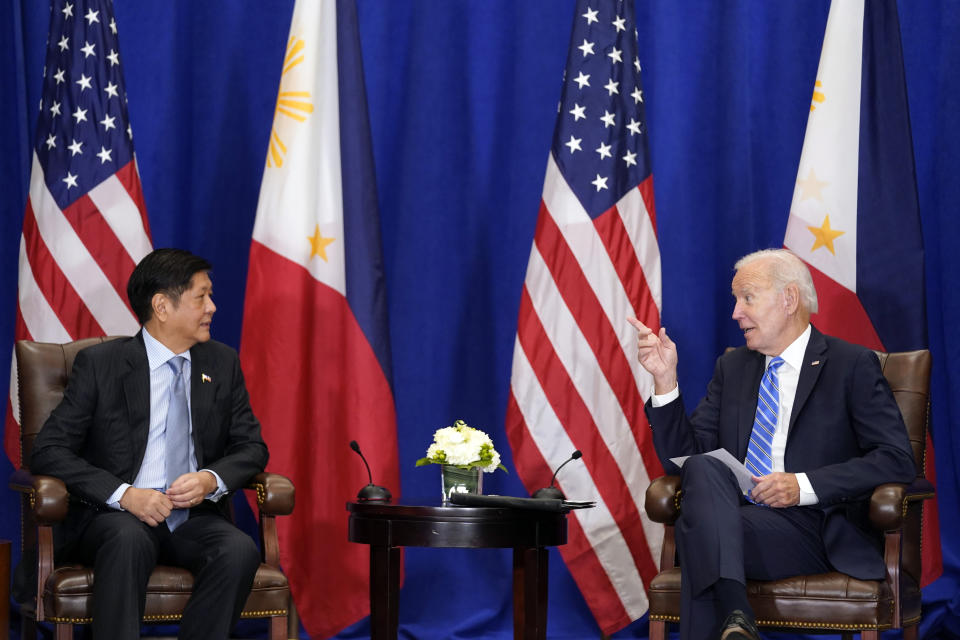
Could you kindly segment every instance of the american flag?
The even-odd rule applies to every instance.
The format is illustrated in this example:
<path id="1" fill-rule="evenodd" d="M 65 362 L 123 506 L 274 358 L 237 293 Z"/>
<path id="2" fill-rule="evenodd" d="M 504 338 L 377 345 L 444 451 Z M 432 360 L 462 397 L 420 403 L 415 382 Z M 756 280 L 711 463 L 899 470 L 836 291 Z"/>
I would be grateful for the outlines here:
<path id="1" fill-rule="evenodd" d="M 53 0 L 41 99 L 33 153 L 31 177 L 19 251 L 18 305 L 14 338 L 58 342 L 99 335 L 131 335 L 140 328 L 125 295 L 126 280 L 137 262 L 151 250 L 148 222 L 136 165 L 119 54 L 117 31 L 111 0 Z M 15 466 L 20 462 L 16 378 L 13 362 L 4 447 Z"/>
<path id="2" fill-rule="evenodd" d="M 577 449 L 583 452 L 582 461 L 567 466 L 556 480 L 568 499 L 597 501 L 596 508 L 572 512 L 568 544 L 559 550 L 603 632 L 609 634 L 641 616 L 648 610 L 645 586 L 656 573 L 663 528 L 648 521 L 642 509 L 648 480 L 662 474 L 642 406 L 652 391 L 652 380 L 636 361 L 635 332 L 625 319 L 631 315 L 658 331 L 661 302 L 660 269 L 644 103 L 632 1 L 580 0 L 577 4 L 562 93 L 534 239 L 521 298 L 506 428 L 519 475 L 530 492 L 549 483 L 552 471 Z"/>

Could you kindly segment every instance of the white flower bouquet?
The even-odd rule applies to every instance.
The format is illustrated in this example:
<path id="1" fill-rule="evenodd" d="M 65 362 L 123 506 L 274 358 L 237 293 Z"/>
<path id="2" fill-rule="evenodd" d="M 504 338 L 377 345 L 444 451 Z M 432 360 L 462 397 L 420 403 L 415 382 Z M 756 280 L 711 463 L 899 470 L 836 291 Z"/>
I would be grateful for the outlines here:
<path id="1" fill-rule="evenodd" d="M 469 427 L 463 420 L 456 420 L 453 425 L 438 429 L 434 435 L 434 441 L 428 448 L 426 457 L 417 460 L 416 466 L 431 464 L 454 465 L 465 469 L 478 468 L 486 472 L 492 472 L 498 469 L 507 470 L 501 462 L 501 458 L 488 435 L 482 431 Z"/>

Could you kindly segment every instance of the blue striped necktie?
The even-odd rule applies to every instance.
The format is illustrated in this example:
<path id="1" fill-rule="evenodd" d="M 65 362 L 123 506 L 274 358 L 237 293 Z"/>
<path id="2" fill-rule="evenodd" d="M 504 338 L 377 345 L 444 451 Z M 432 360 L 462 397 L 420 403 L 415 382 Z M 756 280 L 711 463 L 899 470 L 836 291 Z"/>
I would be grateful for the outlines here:
<path id="1" fill-rule="evenodd" d="M 772 471 L 772 450 L 773 438 L 777 424 L 779 412 L 779 389 L 778 368 L 785 362 L 780 356 L 771 359 L 761 380 L 757 408 L 752 432 L 747 450 L 745 465 L 754 475 L 759 476 L 769 475 Z"/>
<path id="2" fill-rule="evenodd" d="M 168 409 L 165 431 L 165 447 L 166 451 L 165 462 L 166 483 L 168 488 L 180 476 L 189 472 L 189 446 L 190 428 L 186 389 L 183 372 L 186 359 L 182 356 L 175 356 L 166 362 L 173 370 L 174 376 L 170 389 Z M 172 509 L 166 520 L 168 528 L 172 531 L 187 519 L 189 509 Z"/>

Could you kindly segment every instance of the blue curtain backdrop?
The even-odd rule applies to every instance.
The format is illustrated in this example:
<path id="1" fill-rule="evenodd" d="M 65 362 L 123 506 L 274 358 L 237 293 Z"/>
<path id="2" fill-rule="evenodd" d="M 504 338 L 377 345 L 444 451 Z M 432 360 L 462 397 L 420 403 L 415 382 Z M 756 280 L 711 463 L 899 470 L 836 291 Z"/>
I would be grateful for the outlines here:
<path id="1" fill-rule="evenodd" d="M 522 495 L 503 429 L 519 298 L 534 228 L 573 16 L 573 0 L 359 0 L 359 15 L 379 187 L 404 495 L 427 495 L 437 490 L 437 469 L 414 467 L 436 429 L 460 418 L 489 432 L 512 472 L 486 478 L 487 492 Z M 743 340 L 729 316 L 731 266 L 739 255 L 782 243 L 829 4 L 827 0 L 796 1 L 636 0 L 663 269 L 663 320 L 681 349 L 681 387 L 701 397 L 717 353 Z M 246 3 L 141 0 L 117 3 L 116 10 L 135 143 L 155 246 L 182 246 L 212 259 L 218 306 L 214 337 L 238 346 L 249 244 L 292 5 L 292 0 Z M 934 357 L 933 405 L 945 576 L 925 592 L 924 637 L 960 637 L 958 482 L 955 469 L 960 451 L 960 292 L 953 282 L 960 274 L 960 225 L 955 214 L 960 197 L 960 75 L 960 4 L 949 0 L 901 3 L 900 11 L 925 243 L 929 334 Z M 49 15 L 41 0 L 7 0 L 0 11 L 0 387 L 6 395 L 15 310 L 17 259 Z M 510 557 L 508 552 L 408 549 L 400 618 L 403 638 L 510 637 Z M 557 553 L 551 553 L 549 636 L 560 638 L 598 637 L 598 630 Z M 19 542 L 18 506 L 11 492 L 0 492 L 0 537 Z M 647 627 L 641 621 L 616 635 L 644 638 Z M 362 622 L 342 635 L 363 638 L 367 629 Z M 353 455 L 348 451 L 327 451 L 326 459 Z M 0 476 L 12 470 L 4 458 Z"/>

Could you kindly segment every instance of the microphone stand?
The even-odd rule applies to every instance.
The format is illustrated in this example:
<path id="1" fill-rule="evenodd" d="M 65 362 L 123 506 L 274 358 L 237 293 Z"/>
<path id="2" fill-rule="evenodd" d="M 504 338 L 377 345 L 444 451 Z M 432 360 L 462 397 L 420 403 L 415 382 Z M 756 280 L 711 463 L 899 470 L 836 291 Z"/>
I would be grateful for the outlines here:
<path id="1" fill-rule="evenodd" d="M 565 500 L 565 496 L 561 490 L 553 485 L 558 473 L 567 463 L 582 457 L 581 451 L 575 450 L 572 455 L 557 468 L 553 475 L 549 486 L 539 489 L 533 493 L 532 497 L 538 499 L 554 499 Z"/>
<path id="2" fill-rule="evenodd" d="M 389 502 L 392 498 L 392 494 L 387 488 L 373 484 L 371 470 L 356 441 L 352 440 L 349 444 L 350 448 L 360 456 L 365 466 L 368 473 L 368 484 L 362 488 L 357 495 L 358 502 Z"/>

